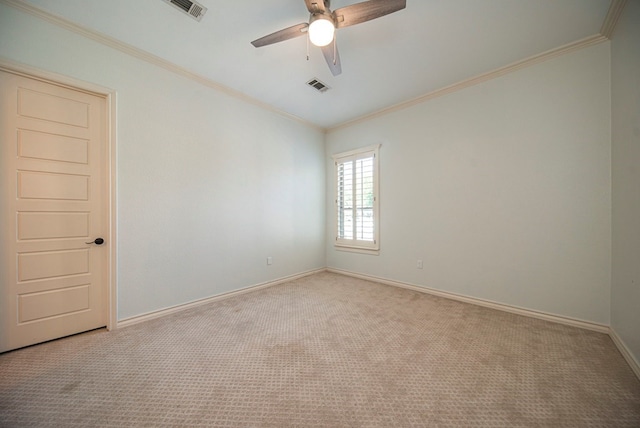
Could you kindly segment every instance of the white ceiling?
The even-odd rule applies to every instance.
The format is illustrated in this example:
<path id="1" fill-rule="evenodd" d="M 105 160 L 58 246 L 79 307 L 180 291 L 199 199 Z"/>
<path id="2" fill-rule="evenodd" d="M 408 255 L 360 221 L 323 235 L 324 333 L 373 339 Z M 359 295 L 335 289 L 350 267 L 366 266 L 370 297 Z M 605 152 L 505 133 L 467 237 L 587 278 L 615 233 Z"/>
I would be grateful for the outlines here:
<path id="1" fill-rule="evenodd" d="M 308 14 L 303 0 L 197 0 L 209 9 L 200 23 L 160 0 L 23 0 L 31 5 L 153 54 L 222 85 L 323 128 L 330 128 L 518 61 L 599 33 L 610 5 L 611 0 L 408 0 L 406 9 L 375 20 L 338 30 L 337 39 L 344 73 L 336 77 L 332 76 L 318 47 L 310 46 L 310 61 L 306 60 L 306 37 L 301 37 L 261 48 L 253 48 L 251 41 L 280 29 L 307 21 Z M 332 88 L 321 95 L 305 84 L 312 78 L 318 78 Z M 332 10 L 355 3 L 360 0 L 332 0 Z"/>

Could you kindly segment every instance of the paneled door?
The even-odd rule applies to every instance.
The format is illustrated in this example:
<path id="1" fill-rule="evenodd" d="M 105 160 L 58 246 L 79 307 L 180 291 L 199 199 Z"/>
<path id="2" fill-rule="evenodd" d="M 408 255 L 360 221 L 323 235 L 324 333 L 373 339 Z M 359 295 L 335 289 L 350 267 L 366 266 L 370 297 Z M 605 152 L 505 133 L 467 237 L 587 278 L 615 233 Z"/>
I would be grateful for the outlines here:
<path id="1" fill-rule="evenodd" d="M 108 313 L 108 289 L 107 278 L 108 248 L 107 235 L 108 229 L 106 127 L 106 99 L 99 96 L 0 70 L 0 336 L 0 352 L 6 351 L 105 326 Z"/>

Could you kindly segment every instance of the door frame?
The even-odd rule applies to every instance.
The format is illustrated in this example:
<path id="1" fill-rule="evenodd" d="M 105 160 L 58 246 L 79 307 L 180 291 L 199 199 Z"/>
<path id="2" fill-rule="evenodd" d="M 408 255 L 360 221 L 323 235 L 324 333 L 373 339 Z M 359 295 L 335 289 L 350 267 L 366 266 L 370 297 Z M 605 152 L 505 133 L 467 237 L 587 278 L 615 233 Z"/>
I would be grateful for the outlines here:
<path id="1" fill-rule="evenodd" d="M 107 207 L 106 235 L 109 246 L 107 257 L 106 275 L 107 279 L 107 299 L 105 307 L 106 329 L 111 330 L 117 328 L 117 233 L 116 229 L 117 221 L 117 134 L 116 120 L 117 116 L 117 94 L 115 90 L 78 79 L 33 67 L 0 57 L 0 70 L 14 74 L 97 96 L 105 99 L 106 104 L 105 115 L 105 132 L 104 139 L 106 146 L 105 152 L 107 157 L 104 161 L 106 181 L 104 189 L 104 206 Z"/>

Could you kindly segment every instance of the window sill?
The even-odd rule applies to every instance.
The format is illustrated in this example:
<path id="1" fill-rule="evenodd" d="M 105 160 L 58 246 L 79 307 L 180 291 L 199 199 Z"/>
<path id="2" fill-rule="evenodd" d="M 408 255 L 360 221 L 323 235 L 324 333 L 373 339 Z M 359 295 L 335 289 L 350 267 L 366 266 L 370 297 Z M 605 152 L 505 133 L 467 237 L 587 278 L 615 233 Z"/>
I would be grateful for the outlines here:
<path id="1" fill-rule="evenodd" d="M 338 245 L 334 245 L 334 248 L 338 251 L 350 252 L 363 254 L 374 255 L 379 255 L 379 249 L 371 249 L 355 247 L 342 246 Z"/>

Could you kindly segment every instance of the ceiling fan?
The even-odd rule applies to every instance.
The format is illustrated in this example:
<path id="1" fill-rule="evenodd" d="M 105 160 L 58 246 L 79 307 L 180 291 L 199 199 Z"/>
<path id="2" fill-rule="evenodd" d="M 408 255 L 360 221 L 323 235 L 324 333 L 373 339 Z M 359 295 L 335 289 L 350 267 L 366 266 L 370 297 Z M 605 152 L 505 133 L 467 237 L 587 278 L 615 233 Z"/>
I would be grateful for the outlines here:
<path id="1" fill-rule="evenodd" d="M 257 48 L 298 37 L 308 33 L 309 39 L 314 45 L 321 47 L 326 61 L 334 77 L 342 73 L 340 59 L 334 35 L 335 30 L 341 28 L 361 23 L 404 9 L 406 5 L 406 0 L 370 0 L 348 6 L 331 11 L 330 6 L 330 0 L 304 0 L 310 15 L 309 23 L 302 23 L 273 33 L 251 42 L 253 46 Z"/>

